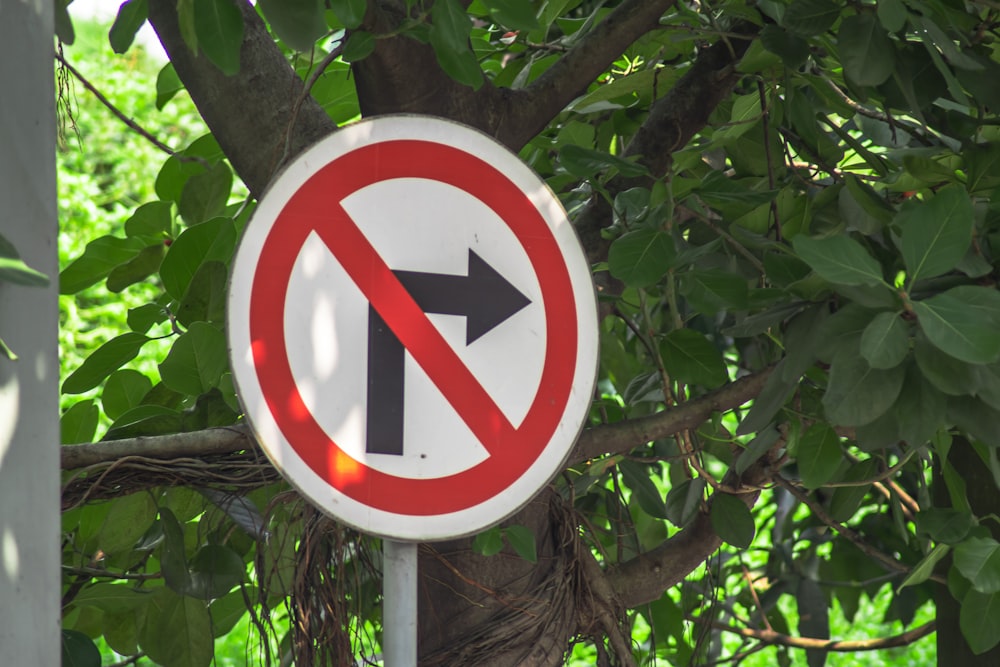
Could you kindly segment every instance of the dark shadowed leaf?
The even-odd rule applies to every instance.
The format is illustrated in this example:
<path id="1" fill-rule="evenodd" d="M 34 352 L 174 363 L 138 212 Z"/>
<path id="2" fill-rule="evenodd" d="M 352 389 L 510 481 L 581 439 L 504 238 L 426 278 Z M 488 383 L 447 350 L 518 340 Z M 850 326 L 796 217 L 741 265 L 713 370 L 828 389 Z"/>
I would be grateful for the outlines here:
<path id="1" fill-rule="evenodd" d="M 144 280 L 158 271 L 166 250 L 163 243 L 158 242 L 144 248 L 132 259 L 114 268 L 108 275 L 106 285 L 110 292 L 117 293 L 132 285 Z"/>
<path id="2" fill-rule="evenodd" d="M 537 552 L 536 548 L 535 537 L 531 530 L 525 526 L 521 525 L 511 525 L 502 530 L 508 542 L 517 554 L 526 560 L 533 563 L 537 562 Z"/>
<path id="3" fill-rule="evenodd" d="M 209 600 L 222 597 L 246 578 L 246 567 L 240 555 L 225 545 L 208 544 L 200 548 L 190 560 L 190 582 L 185 594 L 203 600 Z"/>
<path id="4" fill-rule="evenodd" d="M 714 388 L 723 384 L 729 378 L 724 359 L 718 348 L 700 333 L 690 329 L 679 329 L 669 333 L 664 339 L 660 346 L 664 365 L 672 380 L 689 384 L 700 385 L 709 388 Z"/>
<path id="5" fill-rule="evenodd" d="M 146 619 L 140 634 L 140 646 L 149 658 L 160 664 L 190 667 L 209 667 L 213 658 L 213 640 L 210 617 L 205 601 L 175 593 L 167 588 L 161 588 L 153 596 L 146 613 Z"/>
<path id="6" fill-rule="evenodd" d="M 125 231 L 128 236 L 148 236 L 160 238 L 171 230 L 171 203 L 166 201 L 154 201 L 139 206 L 125 224 Z"/>
<path id="7" fill-rule="evenodd" d="M 938 390 L 950 396 L 959 396 L 971 394 L 977 383 L 977 373 L 976 368 L 947 354 L 930 343 L 924 335 L 919 335 L 915 337 L 914 354 L 917 365 L 924 377 Z"/>
<path id="8" fill-rule="evenodd" d="M 812 36 L 821 34 L 830 29 L 840 14 L 841 8 L 834 0 L 794 0 L 785 11 L 782 21 L 782 25 L 792 31 L 804 36 Z"/>
<path id="9" fill-rule="evenodd" d="M 536 15 L 536 3 L 526 0 L 483 0 L 483 4 L 489 8 L 491 16 L 500 24 L 511 30 L 522 30 L 529 31 L 538 28 L 539 24 Z"/>
<path id="10" fill-rule="evenodd" d="M 746 504 L 734 496 L 723 493 L 716 493 L 712 499 L 710 510 L 710 519 L 715 533 L 724 541 L 735 547 L 742 549 L 748 548 L 753 540 L 756 530 L 753 516 Z"/>
<path id="11" fill-rule="evenodd" d="M 801 437 L 797 452 L 797 462 L 803 485 L 810 489 L 818 488 L 831 479 L 836 472 L 842 460 L 842 452 L 839 438 L 829 424 L 817 423 L 810 427 Z"/>
<path id="12" fill-rule="evenodd" d="M 324 15 L 324 3 L 320 0 L 259 0 L 258 5 L 275 34 L 293 50 L 308 52 L 318 38 L 328 31 Z"/>
<path id="13" fill-rule="evenodd" d="M 987 594 L 970 588 L 962 601 L 959 621 L 962 633 L 974 653 L 981 654 L 991 649 L 1000 642 L 1000 593 Z"/>
<path id="14" fill-rule="evenodd" d="M 856 84 L 864 86 L 876 86 L 882 84 L 891 76 L 895 66 L 894 47 L 885 30 L 872 13 L 860 13 L 846 18 L 842 21 L 838 34 L 838 50 L 846 75 Z"/>
<path id="15" fill-rule="evenodd" d="M 132 259 L 146 246 L 146 242 L 136 238 L 123 238 L 107 235 L 90 242 L 86 247 L 84 253 L 60 273 L 60 294 L 74 294 L 96 283 L 107 276 L 114 268 Z"/>
<path id="16" fill-rule="evenodd" d="M 921 533 L 925 534 L 935 541 L 951 545 L 955 545 L 965 538 L 973 528 L 978 524 L 971 512 L 948 508 L 938 508 L 932 507 L 921 511 L 915 515 L 914 519 L 917 530 Z"/>
<path id="17" fill-rule="evenodd" d="M 367 0 L 330 0 L 330 7 L 343 25 L 350 29 L 355 28 L 360 25 L 366 13 L 368 4 Z"/>
<path id="18" fill-rule="evenodd" d="M 645 175 L 647 171 L 644 166 L 609 153 L 588 148 L 574 144 L 567 144 L 559 150 L 559 162 L 569 173 L 579 178 L 591 178 L 608 169 L 616 169 L 622 176 L 633 177 Z"/>
<path id="19" fill-rule="evenodd" d="M 656 518 L 663 519 L 667 518 L 664 498 L 650 477 L 650 467 L 635 461 L 622 460 L 619 464 L 623 482 L 632 492 L 633 498 L 644 512 Z"/>
<path id="20" fill-rule="evenodd" d="M 351 63 L 360 61 L 367 57 L 374 51 L 375 45 L 375 38 L 373 34 L 367 31 L 359 30 L 351 32 L 344 44 L 341 56 L 345 62 Z"/>
<path id="21" fill-rule="evenodd" d="M 871 368 L 865 360 L 850 350 L 846 349 L 836 355 L 831 363 L 829 383 L 823 401 L 827 415 L 835 425 L 860 426 L 873 421 L 884 413 L 892 406 L 899 394 L 905 377 L 905 367 L 901 366 L 885 370 Z"/>
<path id="22" fill-rule="evenodd" d="M 195 274 L 204 262 L 217 261 L 223 262 L 228 261 L 235 245 L 237 233 L 232 220 L 227 218 L 216 218 L 185 230 L 170 247 L 160 266 L 160 275 L 165 289 L 172 297 L 179 300 L 183 298 Z"/>
<path id="23" fill-rule="evenodd" d="M 793 243 L 796 253 L 822 277 L 829 282 L 850 285 L 878 285 L 884 283 L 881 268 L 877 262 L 860 243 L 847 236 L 834 236 L 822 239 L 799 235 L 794 238 Z"/>
<path id="24" fill-rule="evenodd" d="M 899 313 L 891 312 L 884 312 L 877 315 L 865 329 L 861 339 L 861 354 L 872 368 L 881 369 L 893 368 L 901 363 L 909 353 L 909 342 L 908 329 Z"/>
<path id="25" fill-rule="evenodd" d="M 725 311 L 739 310 L 746 307 L 748 298 L 748 289 L 746 280 L 739 275 L 725 271 L 713 269 L 695 270 L 681 272 L 679 289 L 681 293 L 697 311 L 710 316 Z"/>
<path id="26" fill-rule="evenodd" d="M 232 188 L 233 174 L 229 167 L 223 162 L 218 162 L 205 171 L 191 176 L 184 185 L 178 203 L 178 210 L 181 216 L 188 225 L 195 225 L 220 215 L 224 212 Z"/>
<path id="27" fill-rule="evenodd" d="M 785 361 L 783 360 L 775 368 L 767 380 L 762 390 L 754 400 L 753 405 L 736 430 L 738 435 L 746 435 L 760 431 L 769 425 L 774 417 L 785 404 L 798 385 L 798 377 L 787 379 L 783 377 L 782 371 Z"/>
<path id="28" fill-rule="evenodd" d="M 963 187 L 951 186 L 941 190 L 927 202 L 915 202 L 904 207 L 894 220 L 901 230 L 900 248 L 909 274 L 908 278 L 911 282 L 940 275 L 954 268 L 964 256 L 972 241 L 973 219 L 972 204 Z"/>
<path id="29" fill-rule="evenodd" d="M 91 639 L 85 634 L 76 630 L 65 629 L 61 631 L 62 651 L 61 663 L 63 667 L 101 667 L 102 659 L 100 651 Z"/>
<path id="30" fill-rule="evenodd" d="M 156 106 L 158 110 L 162 111 L 168 102 L 179 92 L 184 89 L 184 87 L 178 76 L 172 63 L 167 63 L 158 74 L 156 82 Z"/>
<path id="31" fill-rule="evenodd" d="M 441 0 L 435 3 L 431 9 L 432 24 L 429 35 L 430 43 L 443 70 L 453 79 L 477 90 L 482 84 L 482 71 L 469 43 L 472 24 L 469 17 L 456 0 Z"/>
<path id="32" fill-rule="evenodd" d="M 115 53 L 122 54 L 126 52 L 133 42 L 136 34 L 147 18 L 148 14 L 147 0 L 129 0 L 121 4 L 116 18 L 109 32 L 109 41 Z"/>
<path id="33" fill-rule="evenodd" d="M 688 524 L 698 514 L 707 482 L 700 478 L 686 480 L 672 488 L 666 497 L 666 511 L 668 520 L 679 528 Z"/>
<path id="34" fill-rule="evenodd" d="M 938 563 L 951 551 L 951 547 L 946 544 L 938 544 L 915 566 L 900 584 L 897 590 L 922 583 L 929 579 Z"/>
<path id="35" fill-rule="evenodd" d="M 996 335 L 1000 323 L 1000 293 L 996 289 L 976 286 L 962 286 L 913 304 L 914 311 L 918 316 L 920 325 L 928 340 L 945 353 L 960 360 L 973 364 L 991 363 L 1000 359 L 1000 336 Z"/>
<path id="36" fill-rule="evenodd" d="M 199 47 L 213 64 L 226 75 L 232 76 L 240 71 L 240 52 L 244 30 L 242 14 L 238 6 L 229 0 L 197 0 L 194 5 L 194 27 Z"/>
<path id="37" fill-rule="evenodd" d="M 676 257 L 676 251 L 673 240 L 666 232 L 656 229 L 645 228 L 627 233 L 614 241 L 610 248 L 608 261 L 611 274 L 628 285 L 634 287 L 647 287 L 655 283 L 667 273 Z"/>

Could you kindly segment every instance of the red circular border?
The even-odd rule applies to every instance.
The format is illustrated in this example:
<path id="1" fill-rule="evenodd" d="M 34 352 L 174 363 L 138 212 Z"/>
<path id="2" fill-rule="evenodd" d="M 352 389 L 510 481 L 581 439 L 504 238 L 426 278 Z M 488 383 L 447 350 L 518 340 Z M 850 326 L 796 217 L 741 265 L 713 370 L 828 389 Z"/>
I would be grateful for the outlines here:
<path id="1" fill-rule="evenodd" d="M 290 197 L 272 224 L 261 250 L 250 296 L 250 338 L 258 380 L 273 419 L 297 454 L 320 478 L 345 495 L 369 507 L 401 515 L 428 516 L 461 511 L 487 501 L 511 485 L 527 471 L 550 442 L 562 420 L 574 381 L 578 340 L 575 298 L 562 251 L 547 223 L 526 194 L 505 175 L 481 159 L 451 146 L 420 140 L 392 140 L 360 147 L 331 161 L 316 172 Z M 506 222 L 526 253 L 540 285 L 547 333 L 542 375 L 537 392 L 524 420 L 516 429 L 499 429 L 488 448 L 492 455 L 474 467 L 446 477 L 423 479 L 394 476 L 368 467 L 348 456 L 321 428 L 300 397 L 289 365 L 284 330 L 286 298 L 293 265 L 307 238 L 348 195 L 370 184 L 398 178 L 424 178 L 452 185 L 476 197 Z M 330 247 L 334 255 L 351 252 L 350 248 Z"/>

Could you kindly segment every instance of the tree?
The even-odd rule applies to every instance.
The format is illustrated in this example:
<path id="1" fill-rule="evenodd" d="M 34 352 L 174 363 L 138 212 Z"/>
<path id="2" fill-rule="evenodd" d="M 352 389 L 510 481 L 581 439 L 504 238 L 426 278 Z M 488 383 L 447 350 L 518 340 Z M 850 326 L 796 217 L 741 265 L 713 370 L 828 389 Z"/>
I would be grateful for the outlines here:
<path id="1" fill-rule="evenodd" d="M 530 164 L 565 202 L 594 272 L 601 308 L 599 395 L 566 469 L 541 496 L 504 524 L 478 537 L 421 547 L 421 664 L 561 664 L 572 643 L 588 643 L 599 664 L 738 662 L 769 646 L 783 665 L 801 647 L 810 666 L 823 664 L 831 651 L 879 650 L 910 643 L 938 629 L 939 654 L 967 665 L 996 663 L 1000 634 L 1000 531 L 997 526 L 1000 435 L 1000 296 L 996 288 L 998 117 L 997 10 L 989 4 L 891 0 L 874 4 L 810 0 L 686 6 L 667 0 L 546 0 L 261 2 L 129 0 L 109 32 L 121 52 L 148 18 L 170 57 L 155 86 L 161 102 L 186 89 L 211 132 L 166 159 L 156 179 L 155 198 L 135 208 L 119 237 L 96 239 L 61 275 L 64 293 L 104 281 L 115 292 L 146 282 L 158 291 L 150 303 L 130 311 L 126 330 L 94 351 L 62 386 L 71 395 L 99 388 L 102 408 L 112 423 L 99 442 L 64 448 L 66 525 L 67 627 L 104 640 L 117 651 L 169 665 L 209 664 L 213 639 L 249 610 L 254 625 L 304 664 L 343 664 L 378 643 L 377 547 L 295 500 L 244 430 L 225 359 L 223 296 L 234 241 L 276 171 L 305 147 L 361 114 L 424 113 L 460 121 L 496 137 Z M 938 620 L 905 630 L 871 629 L 866 640 L 830 641 L 831 615 L 853 619 L 863 598 L 886 595 L 885 622 L 910 627 L 918 608 L 933 599 Z M 172 342 L 152 378 L 123 368 L 159 335 Z M 250 194 L 233 194 L 233 173 Z"/>

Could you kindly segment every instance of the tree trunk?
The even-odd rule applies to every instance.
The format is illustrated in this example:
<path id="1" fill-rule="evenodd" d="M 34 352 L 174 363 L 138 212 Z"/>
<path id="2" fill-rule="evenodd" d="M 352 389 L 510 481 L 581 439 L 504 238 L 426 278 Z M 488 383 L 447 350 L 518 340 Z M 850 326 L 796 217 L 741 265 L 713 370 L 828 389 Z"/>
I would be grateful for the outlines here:
<path id="1" fill-rule="evenodd" d="M 959 621 L 961 605 L 944 586 L 937 586 L 935 593 L 935 602 L 937 610 L 937 664 L 941 667 L 995 667 L 1000 664 L 1000 644 L 980 655 L 974 655 L 962 634 Z M 948 461 L 965 482 L 972 511 L 976 516 L 1000 515 L 1000 493 L 990 471 L 968 441 L 961 438 L 956 438 L 949 452 Z M 933 488 L 935 506 L 942 507 L 950 505 L 949 495 L 939 469 L 935 468 Z M 1000 531 L 995 522 L 988 521 L 983 524 L 989 527 L 995 538 L 1000 539 Z M 950 556 L 943 563 L 948 567 L 952 561 Z"/>

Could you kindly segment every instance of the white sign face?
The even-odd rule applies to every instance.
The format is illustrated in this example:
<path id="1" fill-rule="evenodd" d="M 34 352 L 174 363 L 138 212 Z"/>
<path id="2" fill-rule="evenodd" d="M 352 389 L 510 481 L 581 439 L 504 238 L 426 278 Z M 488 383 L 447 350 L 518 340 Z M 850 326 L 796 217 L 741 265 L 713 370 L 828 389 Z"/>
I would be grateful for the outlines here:
<path id="1" fill-rule="evenodd" d="M 248 422 L 271 460 L 308 498 L 336 518 L 363 531 L 398 540 L 428 541 L 472 534 L 493 525 L 522 507 L 561 470 L 589 411 L 596 375 L 598 338 L 595 301 L 590 272 L 565 212 L 552 192 L 519 158 L 485 134 L 452 122 L 421 116 L 384 116 L 345 127 L 310 148 L 283 171 L 260 202 L 240 242 L 231 273 L 227 330 L 233 374 Z"/>

